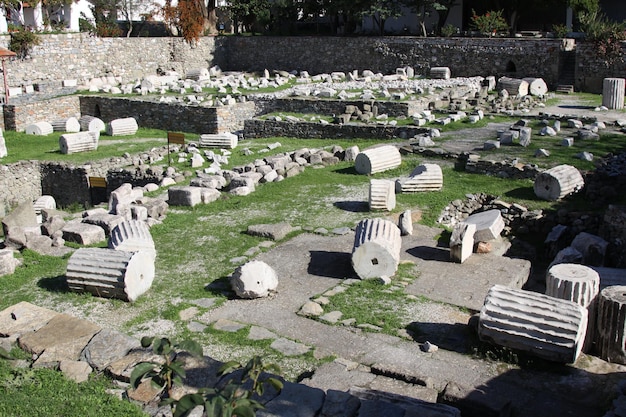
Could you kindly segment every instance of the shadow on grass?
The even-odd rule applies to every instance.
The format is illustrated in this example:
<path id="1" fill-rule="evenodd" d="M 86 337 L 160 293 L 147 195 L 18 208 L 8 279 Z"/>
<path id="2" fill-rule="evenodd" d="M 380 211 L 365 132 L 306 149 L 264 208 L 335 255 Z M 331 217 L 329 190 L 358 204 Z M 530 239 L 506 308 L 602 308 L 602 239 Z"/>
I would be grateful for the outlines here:
<path id="1" fill-rule="evenodd" d="M 357 213 L 358 212 L 365 212 L 369 211 L 369 203 L 362 201 L 339 201 L 332 204 L 336 207 L 344 211 L 353 212 Z"/>
<path id="2" fill-rule="evenodd" d="M 337 170 L 332 170 L 332 172 L 340 174 L 351 175 L 362 175 L 355 170 L 354 166 L 351 166 L 351 167 L 336 169 Z"/>
<path id="3" fill-rule="evenodd" d="M 60 276 L 41 278 L 36 284 L 41 288 L 50 292 L 68 292 L 69 288 L 67 284 L 66 275 L 58 275 Z"/>
<path id="4" fill-rule="evenodd" d="M 536 195 L 535 195 L 533 187 L 521 187 L 514 189 L 503 194 L 506 196 L 515 199 L 533 200 L 537 199 Z"/>
<path id="5" fill-rule="evenodd" d="M 204 290 L 216 296 L 224 296 L 230 299 L 235 298 L 235 293 L 232 291 L 230 283 L 230 276 L 223 276 L 204 286 Z"/>

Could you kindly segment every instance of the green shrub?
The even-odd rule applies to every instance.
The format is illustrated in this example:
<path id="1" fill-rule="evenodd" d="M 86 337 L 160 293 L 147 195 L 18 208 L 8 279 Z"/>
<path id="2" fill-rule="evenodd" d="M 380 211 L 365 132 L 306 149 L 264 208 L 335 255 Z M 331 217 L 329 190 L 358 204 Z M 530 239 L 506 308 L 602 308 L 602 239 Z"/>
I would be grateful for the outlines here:
<path id="1" fill-rule="evenodd" d="M 40 39 L 37 34 L 23 28 L 21 28 L 18 30 L 10 33 L 10 37 L 9 50 L 15 52 L 19 58 L 24 59 L 29 55 L 32 50 L 32 48 L 40 43 Z"/>
<path id="2" fill-rule="evenodd" d="M 451 24 L 447 24 L 441 28 L 441 35 L 445 37 L 450 37 L 456 34 L 457 34 L 457 27 Z"/>

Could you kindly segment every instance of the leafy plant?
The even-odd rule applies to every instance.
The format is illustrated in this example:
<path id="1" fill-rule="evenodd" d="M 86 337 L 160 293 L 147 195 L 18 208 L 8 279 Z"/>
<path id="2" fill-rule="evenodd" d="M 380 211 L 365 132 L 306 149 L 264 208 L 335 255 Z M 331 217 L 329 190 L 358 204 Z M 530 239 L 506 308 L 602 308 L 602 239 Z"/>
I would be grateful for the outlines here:
<path id="1" fill-rule="evenodd" d="M 457 34 L 457 27 L 451 24 L 448 24 L 441 28 L 441 35 L 445 37 L 450 37 L 456 34 Z"/>
<path id="2" fill-rule="evenodd" d="M 499 32 L 506 31 L 509 27 L 506 21 L 502 15 L 503 11 L 502 10 L 494 11 L 489 11 L 482 15 L 477 15 L 475 11 L 472 8 L 471 25 L 481 33 L 489 35 L 490 37 L 495 35 Z"/>
<path id="3" fill-rule="evenodd" d="M 143 337 L 141 340 L 142 347 L 146 348 L 151 346 L 154 353 L 162 358 L 162 363 L 148 362 L 142 362 L 136 365 L 131 374 L 130 382 L 132 387 L 136 389 L 144 379 L 149 379 L 154 387 L 165 390 L 165 396 L 169 398 L 175 385 L 182 385 L 182 381 L 185 376 L 185 371 L 182 363 L 178 355 L 179 351 L 184 350 L 196 356 L 202 356 L 202 348 L 197 342 L 190 340 L 186 340 L 178 344 L 174 344 L 167 338 L 162 338 L 156 339 L 152 337 Z"/>
<path id="4" fill-rule="evenodd" d="M 622 48 L 622 43 L 626 38 L 626 23 L 611 22 L 607 17 L 600 13 L 594 13 L 587 15 L 583 14 L 579 15 L 579 19 L 586 38 L 595 44 L 595 52 L 598 57 L 603 60 L 607 67 L 624 61 L 624 54 Z"/>
<path id="5" fill-rule="evenodd" d="M 553 25 L 552 29 L 554 33 L 557 38 L 565 38 L 569 32 L 569 30 L 567 26 L 562 24 L 557 24 Z"/>
<path id="6" fill-rule="evenodd" d="M 40 39 L 37 34 L 29 30 L 21 28 L 16 31 L 10 33 L 10 37 L 9 50 L 15 52 L 19 58 L 24 59 L 29 55 L 32 50 L 32 48 L 40 43 Z"/>
<path id="7" fill-rule="evenodd" d="M 218 371 L 218 376 L 227 376 L 228 380 L 222 388 L 204 388 L 193 394 L 188 394 L 175 401 L 171 399 L 167 401 L 175 405 L 173 417 L 185 417 L 197 406 L 202 406 L 208 417 L 228 417 L 232 416 L 249 417 L 255 417 L 256 411 L 264 408 L 262 403 L 252 398 L 253 394 L 262 397 L 267 385 L 279 392 L 283 389 L 283 382 L 274 375 L 279 375 L 281 371 L 277 364 L 263 364 L 261 356 L 254 356 L 245 366 L 233 361 L 225 363 Z M 250 384 L 248 389 L 243 387 Z"/>

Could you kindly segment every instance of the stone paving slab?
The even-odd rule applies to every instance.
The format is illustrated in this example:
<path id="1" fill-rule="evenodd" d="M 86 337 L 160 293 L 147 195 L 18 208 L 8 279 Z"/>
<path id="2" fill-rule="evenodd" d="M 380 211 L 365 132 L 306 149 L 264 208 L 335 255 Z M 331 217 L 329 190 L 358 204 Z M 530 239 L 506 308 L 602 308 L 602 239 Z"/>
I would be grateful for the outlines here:
<path id="1" fill-rule="evenodd" d="M 0 336 L 5 337 L 9 337 L 36 331 L 44 326 L 59 313 L 53 311 L 48 309 L 37 306 L 27 302 L 21 302 L 3 310 L 0 314 Z"/>

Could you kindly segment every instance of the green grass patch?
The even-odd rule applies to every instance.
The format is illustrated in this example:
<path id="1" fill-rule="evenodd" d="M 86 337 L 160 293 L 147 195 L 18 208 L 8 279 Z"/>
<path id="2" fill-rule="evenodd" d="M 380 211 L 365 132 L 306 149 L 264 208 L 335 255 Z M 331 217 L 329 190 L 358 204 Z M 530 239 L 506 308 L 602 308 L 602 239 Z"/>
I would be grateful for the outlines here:
<path id="1" fill-rule="evenodd" d="M 83 416 L 87 417 L 116 416 L 138 417 L 147 415 L 137 405 L 119 399 L 105 390 L 114 388 L 111 381 L 100 375 L 92 377 L 89 381 L 79 384 L 65 378 L 62 373 L 52 369 L 13 368 L 10 361 L 0 359 L 0 415 L 5 417 L 40 416 Z"/>

